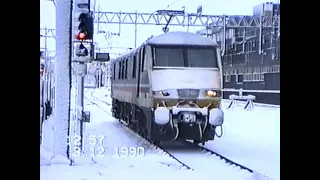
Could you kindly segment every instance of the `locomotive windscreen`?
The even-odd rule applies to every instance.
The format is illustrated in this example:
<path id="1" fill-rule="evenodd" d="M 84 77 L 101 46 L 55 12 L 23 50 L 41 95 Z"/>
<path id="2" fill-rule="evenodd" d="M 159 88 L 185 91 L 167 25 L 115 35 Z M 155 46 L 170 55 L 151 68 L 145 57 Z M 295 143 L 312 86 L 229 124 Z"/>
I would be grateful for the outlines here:
<path id="1" fill-rule="evenodd" d="M 154 66 L 171 67 L 197 67 L 214 68 L 218 68 L 217 57 L 216 48 L 214 47 L 180 47 L 167 47 L 157 46 L 154 51 L 155 55 L 154 64 Z"/>

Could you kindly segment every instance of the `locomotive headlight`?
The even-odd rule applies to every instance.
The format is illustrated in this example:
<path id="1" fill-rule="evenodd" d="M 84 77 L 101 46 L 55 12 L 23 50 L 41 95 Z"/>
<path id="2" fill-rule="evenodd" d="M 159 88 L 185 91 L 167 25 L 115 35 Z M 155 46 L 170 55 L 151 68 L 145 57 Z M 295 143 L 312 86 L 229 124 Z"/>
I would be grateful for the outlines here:
<path id="1" fill-rule="evenodd" d="M 208 90 L 210 91 L 207 91 L 207 95 L 211 97 L 216 97 L 217 96 L 217 92 L 212 90 Z"/>
<path id="2" fill-rule="evenodd" d="M 221 95 L 221 91 L 219 90 L 207 90 L 206 92 L 206 96 L 211 97 L 220 97 Z"/>

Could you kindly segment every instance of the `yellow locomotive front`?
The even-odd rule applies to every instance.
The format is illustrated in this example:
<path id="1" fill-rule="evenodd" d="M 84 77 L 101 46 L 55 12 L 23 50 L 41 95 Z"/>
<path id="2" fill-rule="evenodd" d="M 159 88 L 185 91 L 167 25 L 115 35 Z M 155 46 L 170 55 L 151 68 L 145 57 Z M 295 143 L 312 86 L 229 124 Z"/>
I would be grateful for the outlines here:
<path id="1" fill-rule="evenodd" d="M 152 136 L 155 141 L 163 141 L 181 139 L 194 140 L 195 143 L 205 143 L 206 141 L 214 139 L 216 127 L 223 125 L 224 116 L 223 111 L 219 108 L 221 103 L 222 95 L 221 91 L 222 87 L 221 63 L 220 52 L 218 45 L 208 39 L 203 39 L 196 34 L 193 41 L 184 41 L 183 44 L 178 41 L 167 43 L 157 43 L 157 39 L 154 39 L 149 42 L 152 48 L 153 67 L 151 73 L 152 95 L 154 111 L 154 124 Z M 189 34 L 188 40 L 192 39 Z"/>

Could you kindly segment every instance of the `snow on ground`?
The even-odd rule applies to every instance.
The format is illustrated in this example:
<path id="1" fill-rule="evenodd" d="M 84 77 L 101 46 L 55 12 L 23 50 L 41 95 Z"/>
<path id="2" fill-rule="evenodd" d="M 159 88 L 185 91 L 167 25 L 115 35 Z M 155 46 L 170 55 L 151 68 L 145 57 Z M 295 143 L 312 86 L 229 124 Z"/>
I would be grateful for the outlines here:
<path id="1" fill-rule="evenodd" d="M 214 155 L 209 155 L 206 153 L 202 153 L 198 151 L 196 152 L 187 151 L 183 152 L 179 150 L 180 151 L 175 151 L 174 156 L 188 165 L 197 170 L 197 174 L 203 174 L 209 176 L 205 173 L 210 172 L 211 174 L 215 174 L 216 179 L 226 180 L 228 179 L 232 180 L 241 179 L 246 179 L 251 175 L 248 171 L 242 170 L 238 167 L 231 167 L 225 164 L 225 162 L 220 160 L 220 158 Z M 92 95 L 94 99 L 99 98 L 103 99 L 110 103 L 110 98 L 105 96 L 105 90 L 101 89 L 102 90 L 97 90 L 92 93 L 88 91 L 88 94 Z M 116 126 L 122 126 L 122 131 L 118 133 L 126 134 L 123 130 L 125 127 L 116 120 L 110 117 L 110 121 L 115 123 Z M 96 101 L 97 104 L 104 109 L 107 109 L 106 104 L 100 101 Z M 154 156 L 152 161 L 157 161 Z M 133 137 L 137 135 L 132 133 Z M 108 129 L 114 129 L 113 127 Z M 134 138 L 131 140 L 134 142 Z M 146 158 L 148 155 L 146 153 Z"/>
<path id="2" fill-rule="evenodd" d="M 154 179 L 163 179 L 163 177 L 172 177 L 180 173 L 188 178 L 195 179 L 200 176 L 192 171 L 181 168 L 181 165 L 161 151 L 157 150 L 154 146 L 150 146 L 146 142 L 137 140 L 137 136 L 126 128 L 122 127 L 123 125 L 116 121 L 107 113 L 95 105 L 86 102 L 85 110 L 91 110 L 91 123 L 87 125 L 87 131 L 86 135 L 91 135 L 104 136 L 104 142 L 102 146 L 105 150 L 107 152 L 104 157 L 97 157 L 93 158 L 93 164 L 80 164 L 75 166 L 61 165 L 53 165 L 49 166 L 53 153 L 49 151 L 52 150 L 53 133 L 52 118 L 45 122 L 46 126 L 46 134 L 44 134 L 44 139 L 48 142 L 41 145 L 40 150 L 41 152 L 40 157 L 41 162 L 40 171 L 40 179 L 45 180 L 103 180 L 124 180 L 128 179 L 149 180 L 151 176 Z M 126 147 L 140 147 L 145 149 L 145 155 L 141 157 L 132 155 L 126 156 L 117 156 L 114 148 Z"/>
<path id="3" fill-rule="evenodd" d="M 97 85 L 95 77 L 92 75 L 87 75 L 84 77 L 85 83 L 85 87 L 96 87 L 96 83 Z"/>
<path id="4" fill-rule="evenodd" d="M 92 92 L 91 96 L 92 94 L 93 98 L 95 98 L 99 100 L 101 100 L 108 103 L 111 103 L 111 99 L 112 100 L 110 96 L 109 95 L 111 92 L 110 88 L 107 88 L 103 87 L 105 88 L 95 89 L 94 91 L 90 91 Z"/>
<path id="5" fill-rule="evenodd" d="M 222 138 L 217 138 L 213 141 L 208 142 L 205 147 L 246 166 L 251 168 L 276 180 L 280 180 L 280 109 L 258 110 L 249 111 L 239 110 L 225 109 L 225 122 L 223 128 L 224 134 Z"/>
<path id="6" fill-rule="evenodd" d="M 223 108 L 225 112 L 225 122 L 223 126 L 223 131 L 224 135 L 220 139 L 216 137 L 214 141 L 209 142 L 204 146 L 232 160 L 255 170 L 276 180 L 280 180 L 280 109 L 276 106 L 272 106 L 268 108 L 264 106 L 254 106 L 254 110 L 243 110 L 244 104 L 241 102 L 237 103 L 234 109 L 225 109 L 227 108 L 229 101 L 224 99 Z M 93 96 L 104 101 L 111 102 L 111 98 L 106 95 L 108 92 L 105 87 L 94 91 Z M 220 133 L 220 129 L 218 129 L 218 133 Z"/>
<path id="7" fill-rule="evenodd" d="M 117 121 L 108 113 L 103 110 L 110 111 L 110 106 L 96 99 L 111 102 L 111 98 L 105 95 L 111 93 L 105 87 L 94 91 L 90 90 L 86 90 L 85 110 L 91 110 L 91 121 L 86 128 L 86 137 L 90 135 L 100 135 L 105 137 L 103 147 L 107 152 L 104 157 L 99 157 L 92 158 L 91 164 L 82 164 L 74 166 L 60 165 L 43 166 L 50 164 L 50 158 L 54 155 L 50 151 L 52 144 L 48 143 L 44 143 L 41 148 L 41 160 L 43 165 L 39 167 L 41 171 L 40 179 L 45 180 L 107 180 L 124 180 L 129 179 L 146 180 L 151 178 L 156 180 L 171 179 L 178 177 L 182 179 L 191 180 L 202 178 L 213 178 L 216 180 L 234 180 L 238 179 L 251 180 L 258 180 L 257 175 L 253 175 L 245 178 L 241 177 L 234 177 L 222 168 L 219 175 L 206 171 L 197 170 L 195 171 L 182 169 L 180 164 L 140 138 Z M 230 110 L 225 109 L 225 116 L 224 135 L 221 139 L 217 138 L 214 142 L 210 142 L 205 146 L 239 163 L 254 169 L 276 180 L 280 179 L 279 144 L 279 110 L 271 110 L 257 111 L 257 108 L 252 111 L 246 111 L 238 109 Z M 145 149 L 145 156 L 141 157 L 116 156 L 115 147 L 140 147 Z M 51 140 L 48 137 L 53 129 L 51 120 L 45 123 L 47 130 L 44 139 Z M 190 156 L 188 160 L 198 160 L 197 156 Z M 88 99 L 95 102 L 97 105 L 90 103 Z M 212 169 L 218 167 L 212 165 Z M 223 174 L 228 174 L 228 176 L 223 176 Z"/>
<path id="8" fill-rule="evenodd" d="M 91 113 L 92 122 L 87 125 L 87 136 L 93 135 L 100 136 L 104 138 L 103 142 L 103 146 L 105 151 L 107 155 L 112 156 L 117 156 L 121 148 L 140 148 L 140 152 L 138 156 L 129 155 L 130 158 L 133 157 L 137 159 L 141 159 L 148 160 L 150 157 L 152 160 L 156 160 L 153 158 L 160 158 L 156 161 L 164 161 L 160 163 L 167 164 L 175 164 L 177 163 L 170 158 L 158 153 L 154 146 L 152 147 L 145 141 L 139 139 L 137 135 L 127 128 L 117 120 L 116 120 L 109 114 L 102 109 L 94 105 L 87 105 L 86 110 L 89 110 Z M 97 157 L 93 159 L 96 162 L 103 162 L 104 158 L 99 158 Z M 123 153 L 124 158 L 126 153 Z"/>

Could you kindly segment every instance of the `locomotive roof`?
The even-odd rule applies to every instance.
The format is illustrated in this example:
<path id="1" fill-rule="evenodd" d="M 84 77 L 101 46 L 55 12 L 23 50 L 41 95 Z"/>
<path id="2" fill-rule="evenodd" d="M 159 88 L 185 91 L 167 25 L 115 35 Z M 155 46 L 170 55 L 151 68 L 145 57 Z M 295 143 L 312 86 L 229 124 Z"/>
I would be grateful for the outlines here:
<path id="1" fill-rule="evenodd" d="M 147 44 L 158 45 L 194 45 L 213 46 L 218 46 L 218 44 L 212 40 L 208 38 L 195 33 L 178 31 L 172 31 L 174 32 L 169 32 L 152 38 L 146 41 Z"/>
<path id="2" fill-rule="evenodd" d="M 125 58 L 129 56 L 137 51 L 144 45 L 186 45 L 207 46 L 218 46 L 220 45 L 216 42 L 208 38 L 195 33 L 179 31 L 172 31 L 174 32 L 170 32 L 153 37 L 145 42 L 140 46 L 132 50 L 131 51 L 121 55 L 112 62 L 116 62 L 119 58 Z"/>

